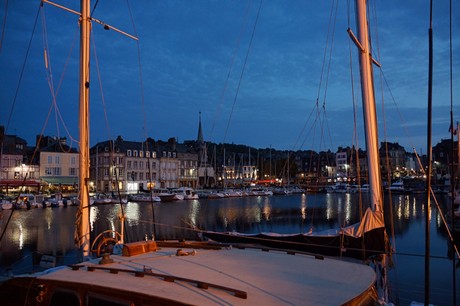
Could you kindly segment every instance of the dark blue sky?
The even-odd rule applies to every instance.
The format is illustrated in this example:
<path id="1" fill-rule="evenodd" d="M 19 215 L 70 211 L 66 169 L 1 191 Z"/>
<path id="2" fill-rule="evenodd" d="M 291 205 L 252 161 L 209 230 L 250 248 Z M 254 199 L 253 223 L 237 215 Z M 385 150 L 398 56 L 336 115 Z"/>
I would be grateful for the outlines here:
<path id="1" fill-rule="evenodd" d="M 140 38 L 137 42 L 114 31 L 105 31 L 99 24 L 93 23 L 91 95 L 91 144 L 120 136 L 127 140 L 140 141 L 148 137 L 165 140 L 176 136 L 180 141 L 196 139 L 199 112 L 201 112 L 205 140 L 249 145 L 258 148 L 332 150 L 355 143 L 353 101 L 356 105 L 356 126 L 358 145 L 364 148 L 356 49 L 347 35 L 348 20 L 355 33 L 354 16 L 347 17 L 346 1 L 341 1 L 336 9 L 332 1 L 286 1 L 264 0 L 259 12 L 260 1 L 152 1 L 100 0 L 92 16 Z M 77 16 L 46 4 L 39 10 L 39 1 L 10 1 L 2 0 L 0 20 L 6 20 L 0 53 L 0 123 L 8 128 L 7 133 L 19 135 L 33 145 L 36 134 L 65 137 L 78 142 L 78 71 L 79 33 Z M 426 154 L 429 1 L 374 1 L 376 14 L 371 20 L 375 55 L 382 65 L 383 76 L 375 70 L 377 106 L 381 120 L 379 124 L 380 141 L 400 142 L 409 152 L 413 148 Z M 448 130 L 450 119 L 449 55 L 449 0 L 441 0 L 434 3 L 433 144 L 450 136 Z M 459 8 L 454 6 L 453 47 L 454 120 L 459 120 Z M 60 4 L 79 11 L 79 1 L 56 0 Z M 46 70 L 44 58 L 44 49 L 49 58 Z M 53 106 L 53 90 L 57 107 Z M 354 100 L 351 77 L 354 81 Z"/>

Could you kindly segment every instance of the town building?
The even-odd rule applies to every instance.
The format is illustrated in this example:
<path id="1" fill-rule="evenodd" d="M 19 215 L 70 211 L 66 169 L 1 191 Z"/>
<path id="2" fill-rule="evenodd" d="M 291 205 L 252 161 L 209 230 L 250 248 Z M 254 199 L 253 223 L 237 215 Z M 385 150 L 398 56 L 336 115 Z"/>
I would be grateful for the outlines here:
<path id="1" fill-rule="evenodd" d="M 110 140 L 98 143 L 90 149 L 90 158 L 91 162 L 90 171 L 90 187 L 91 192 L 111 194 L 116 192 L 127 193 L 136 193 L 154 189 L 165 188 L 191 187 L 196 188 L 198 180 L 198 155 L 192 146 L 184 144 L 178 144 L 175 138 L 171 138 L 167 141 L 156 141 L 150 138 L 142 142 L 128 141 L 119 136 L 114 142 Z"/>
<path id="2" fill-rule="evenodd" d="M 453 181 L 457 186 L 459 179 L 460 172 L 459 153 L 459 144 L 458 140 L 453 142 L 449 139 L 442 139 L 439 143 L 434 146 L 432 152 L 432 157 L 433 163 L 432 168 L 434 176 L 434 182 L 435 184 L 447 186 L 450 185 L 450 181 Z"/>
<path id="3" fill-rule="evenodd" d="M 381 142 L 379 153 L 380 157 L 381 173 L 383 178 L 389 177 L 393 180 L 397 179 L 405 175 L 406 167 L 406 152 L 404 148 L 398 143 L 385 142 Z"/>
<path id="4" fill-rule="evenodd" d="M 66 141 L 66 138 L 59 138 L 45 137 L 41 135 L 37 136 L 36 147 L 39 151 L 40 178 L 45 191 L 53 192 L 67 192 L 77 190 L 79 179 L 79 155 L 77 150 L 69 146 Z"/>
<path id="5" fill-rule="evenodd" d="M 156 149 L 154 140 L 149 138 L 144 142 L 126 141 L 119 135 L 115 141 L 109 140 L 98 143 L 90 149 L 90 191 L 97 193 L 111 194 L 120 192 L 125 193 L 135 193 L 154 188 L 158 183 L 158 173 L 159 169 Z"/>

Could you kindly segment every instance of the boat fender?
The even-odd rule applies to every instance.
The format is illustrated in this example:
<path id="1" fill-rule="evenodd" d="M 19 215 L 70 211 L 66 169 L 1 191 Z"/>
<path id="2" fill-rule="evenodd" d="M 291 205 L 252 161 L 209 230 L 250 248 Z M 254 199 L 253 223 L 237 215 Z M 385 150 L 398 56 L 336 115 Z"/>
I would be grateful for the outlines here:
<path id="1" fill-rule="evenodd" d="M 196 255 L 196 250 L 195 250 L 188 252 L 181 249 L 178 249 L 176 252 L 176 256 L 187 256 L 191 255 L 192 256 Z"/>

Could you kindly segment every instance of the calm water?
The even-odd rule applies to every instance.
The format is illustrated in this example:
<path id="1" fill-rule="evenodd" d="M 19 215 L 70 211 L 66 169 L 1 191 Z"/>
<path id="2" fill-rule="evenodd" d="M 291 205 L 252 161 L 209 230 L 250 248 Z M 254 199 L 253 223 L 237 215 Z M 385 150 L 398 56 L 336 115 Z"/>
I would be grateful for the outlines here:
<path id="1" fill-rule="evenodd" d="M 158 239 L 192 239 L 198 236 L 199 229 L 222 231 L 236 231 L 248 233 L 264 231 L 272 231 L 282 233 L 293 233 L 324 230 L 341 226 L 356 222 L 360 214 L 358 194 L 313 194 L 284 196 L 234 198 L 215 200 L 200 200 L 165 203 L 130 203 L 122 207 L 126 216 L 125 224 L 127 241 L 151 238 L 154 233 Z M 11 272 L 20 273 L 34 271 L 40 254 L 56 255 L 59 263 L 70 263 L 79 259 L 73 251 L 74 221 L 77 208 L 71 206 L 66 208 L 58 208 L 36 209 L 14 212 L 1 242 L 0 275 Z M 390 276 L 395 305 L 409 305 L 411 301 L 424 301 L 424 287 L 425 213 L 423 208 L 424 196 L 403 196 L 395 195 L 392 200 L 394 231 L 393 247 L 397 250 L 393 257 L 394 267 L 390 272 Z M 453 305 L 452 292 L 453 264 L 449 254 L 450 245 L 438 211 L 432 206 L 431 213 L 431 253 L 430 302 L 439 305 Z M 120 230 L 121 223 L 118 217 L 121 211 L 120 205 L 104 205 L 91 208 L 91 229 L 98 233 L 108 229 Z M 12 211 L 3 211 L 1 223 L 2 231 Z M 388 200 L 385 211 L 386 221 L 390 220 L 391 212 Z M 457 280 L 457 302 L 460 302 L 460 284 Z M 445 209 L 447 198 L 440 198 L 440 205 Z M 458 279 L 460 275 L 457 268 L 456 273 Z M 393 232 L 388 228 L 389 235 Z"/>

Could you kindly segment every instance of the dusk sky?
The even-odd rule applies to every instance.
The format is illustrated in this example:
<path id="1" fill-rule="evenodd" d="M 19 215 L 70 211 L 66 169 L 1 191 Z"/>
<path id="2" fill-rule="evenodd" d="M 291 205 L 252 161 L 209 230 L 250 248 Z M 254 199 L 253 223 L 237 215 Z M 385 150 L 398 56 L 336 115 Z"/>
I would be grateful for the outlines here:
<path id="1" fill-rule="evenodd" d="M 177 1 L 127 0 L 99 0 L 92 17 L 140 38 L 138 42 L 115 31 L 105 31 L 101 25 L 93 23 L 91 50 L 91 145 L 122 135 L 125 140 L 141 141 L 149 137 L 162 141 L 174 136 L 180 141 L 196 139 L 200 111 L 205 140 L 248 145 L 253 147 L 289 150 L 335 150 L 340 146 L 356 145 L 364 149 L 361 98 L 357 52 L 346 31 L 348 26 L 357 34 L 353 7 L 348 17 L 347 1 L 306 0 L 223 1 L 187 0 Z M 2 35 L 0 54 L 0 124 L 7 128 L 6 132 L 23 138 L 33 145 L 37 134 L 67 138 L 70 146 L 78 147 L 78 77 L 79 37 L 78 16 L 48 4 L 40 8 L 39 0 L 3 1 L 1 5 Z M 383 69 L 374 68 L 380 141 L 397 142 L 410 152 L 414 147 L 418 153 L 426 154 L 427 134 L 429 0 L 385 1 L 371 1 L 372 13 L 370 18 L 375 56 Z M 449 2 L 445 0 L 434 1 L 433 145 L 450 136 Z M 460 121 L 460 83 L 459 66 L 460 9 L 454 0 L 453 14 L 453 89 L 454 121 Z M 60 5 L 79 11 L 79 1 L 56 0 Z M 353 135 L 356 116 L 357 145 Z M 354 115 L 353 102 L 357 107 Z"/>

